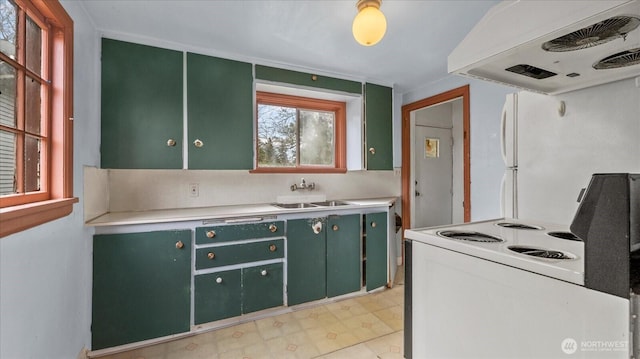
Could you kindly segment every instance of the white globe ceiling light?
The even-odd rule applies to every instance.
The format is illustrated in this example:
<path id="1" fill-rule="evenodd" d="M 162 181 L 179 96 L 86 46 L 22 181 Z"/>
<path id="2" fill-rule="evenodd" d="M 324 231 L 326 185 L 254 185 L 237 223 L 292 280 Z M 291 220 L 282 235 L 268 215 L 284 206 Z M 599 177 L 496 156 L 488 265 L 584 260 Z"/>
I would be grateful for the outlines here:
<path id="1" fill-rule="evenodd" d="M 378 43 L 383 37 L 386 31 L 386 19 L 383 13 L 379 10 L 382 0 L 358 0 L 357 5 L 358 13 L 354 19 L 352 27 L 353 35 L 357 42 L 364 46 L 372 46 Z"/>

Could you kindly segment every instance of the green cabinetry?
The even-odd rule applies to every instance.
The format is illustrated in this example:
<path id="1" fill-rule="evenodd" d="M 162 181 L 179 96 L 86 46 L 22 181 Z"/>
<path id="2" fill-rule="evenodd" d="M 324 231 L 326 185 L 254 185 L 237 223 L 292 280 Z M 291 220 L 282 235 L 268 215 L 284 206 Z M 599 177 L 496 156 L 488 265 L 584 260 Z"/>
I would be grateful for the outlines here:
<path id="1" fill-rule="evenodd" d="M 196 244 L 201 245 L 212 244 L 224 242 L 243 240 L 259 238 L 265 238 L 284 237 L 284 221 L 264 221 L 266 222 L 253 223 L 238 225 L 220 225 L 201 227 L 196 228 Z"/>
<path id="2" fill-rule="evenodd" d="M 360 214 L 352 214 L 339 216 L 333 215 L 328 217 L 327 230 L 327 296 L 332 297 L 361 290 L 361 239 Z"/>
<path id="3" fill-rule="evenodd" d="M 241 305 L 242 301 L 242 290 L 241 269 L 232 270 L 194 276 L 194 312 L 195 324 L 199 324 L 222 319 L 242 315 Z"/>
<path id="4" fill-rule="evenodd" d="M 362 84 L 359 82 L 323 76 L 307 73 L 283 69 L 259 65 L 255 65 L 255 73 L 256 79 L 302 86 L 318 88 L 357 94 L 362 94 Z"/>
<path id="5" fill-rule="evenodd" d="M 385 211 L 378 213 L 371 213 L 364 215 L 363 228 L 365 235 L 365 278 L 367 291 L 381 287 L 387 284 L 387 265 L 388 257 L 387 253 L 388 233 L 388 225 L 387 223 L 388 215 Z"/>
<path id="6" fill-rule="evenodd" d="M 254 120 L 252 64 L 190 53 L 187 53 L 187 100 L 189 149 L 188 154 L 188 169 L 253 169 L 253 126 Z"/>
<path id="7" fill-rule="evenodd" d="M 393 115 L 392 106 L 392 89 L 388 87 L 367 83 L 365 85 L 365 131 L 366 141 L 365 145 L 366 157 L 366 166 L 368 170 L 393 170 L 392 115 Z"/>
<path id="8" fill-rule="evenodd" d="M 95 350 L 188 331 L 190 327 L 191 249 L 191 231 L 187 230 L 118 234 L 95 235 L 93 249 L 92 349 Z"/>
<path id="9" fill-rule="evenodd" d="M 248 313 L 283 305 L 283 263 L 273 263 L 269 264 L 207 274 L 196 275 L 194 281 L 194 324 L 200 324 L 237 316 Z"/>
<path id="10" fill-rule="evenodd" d="M 146 169 L 156 169 L 160 168 L 175 169 L 182 168 L 183 110 L 183 56 L 181 52 L 102 38 L 101 115 L 101 168 Z"/>
<path id="11" fill-rule="evenodd" d="M 283 305 L 283 263 L 274 263 L 269 265 L 249 267 L 243 269 L 243 298 L 242 303 L 243 309 L 243 313 L 248 313 Z"/>
<path id="12" fill-rule="evenodd" d="M 252 312 L 284 305 L 284 283 L 283 272 L 285 257 L 284 221 L 265 221 L 263 222 L 197 227 L 195 231 L 196 244 L 195 253 L 194 302 L 194 323 L 199 324 L 237 316 Z"/>
<path id="13" fill-rule="evenodd" d="M 287 225 L 287 302 L 289 306 L 321 299 L 326 297 L 326 266 L 327 262 L 326 253 L 326 218 L 288 220 Z"/>
<path id="14" fill-rule="evenodd" d="M 294 305 L 327 297 L 332 297 L 357 291 L 361 289 L 361 238 L 360 213 L 340 216 L 334 215 L 323 218 L 313 218 L 288 221 L 287 226 L 287 291 L 288 305 Z"/>

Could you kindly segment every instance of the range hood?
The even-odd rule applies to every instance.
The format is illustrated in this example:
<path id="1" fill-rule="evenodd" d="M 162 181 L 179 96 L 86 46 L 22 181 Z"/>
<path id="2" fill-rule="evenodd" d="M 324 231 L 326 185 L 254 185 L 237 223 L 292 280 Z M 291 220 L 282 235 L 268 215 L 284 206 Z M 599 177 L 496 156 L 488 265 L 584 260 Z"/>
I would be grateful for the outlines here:
<path id="1" fill-rule="evenodd" d="M 640 75 L 640 0 L 582 1 L 553 1 L 520 0 L 516 1 L 504 1 L 491 8 L 487 13 L 448 57 L 448 72 L 501 83 L 544 94 L 558 94 Z"/>

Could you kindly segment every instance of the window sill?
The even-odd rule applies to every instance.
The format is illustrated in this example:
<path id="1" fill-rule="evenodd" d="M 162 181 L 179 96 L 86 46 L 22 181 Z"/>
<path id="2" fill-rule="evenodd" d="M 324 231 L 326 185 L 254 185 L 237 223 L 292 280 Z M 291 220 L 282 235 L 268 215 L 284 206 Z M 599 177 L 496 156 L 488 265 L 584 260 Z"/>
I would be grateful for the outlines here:
<path id="1" fill-rule="evenodd" d="M 330 174 L 339 173 L 345 173 L 347 172 L 346 168 L 282 168 L 274 167 L 272 168 L 257 168 L 249 171 L 249 173 L 310 173 L 315 173 L 319 174 L 324 173 L 332 173 Z"/>
<path id="2" fill-rule="evenodd" d="M 73 204 L 79 202 L 78 198 L 73 198 L 57 199 L 4 208 L 0 209 L 0 238 L 40 225 L 68 215 L 73 211 Z"/>

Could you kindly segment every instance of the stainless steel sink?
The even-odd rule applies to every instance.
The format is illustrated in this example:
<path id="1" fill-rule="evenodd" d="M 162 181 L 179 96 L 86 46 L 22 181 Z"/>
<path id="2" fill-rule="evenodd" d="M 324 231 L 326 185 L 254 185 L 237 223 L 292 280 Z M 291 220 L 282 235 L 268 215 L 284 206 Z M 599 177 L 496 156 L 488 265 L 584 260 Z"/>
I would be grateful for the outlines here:
<path id="1" fill-rule="evenodd" d="M 318 206 L 310 203 L 274 203 L 271 205 L 281 208 L 289 209 L 302 208 L 309 208 L 316 207 Z"/>
<path id="2" fill-rule="evenodd" d="M 318 206 L 322 206 L 327 207 L 348 205 L 351 203 L 347 203 L 342 201 L 335 200 L 331 200 L 333 201 L 315 202 L 314 202 L 311 204 Z"/>

